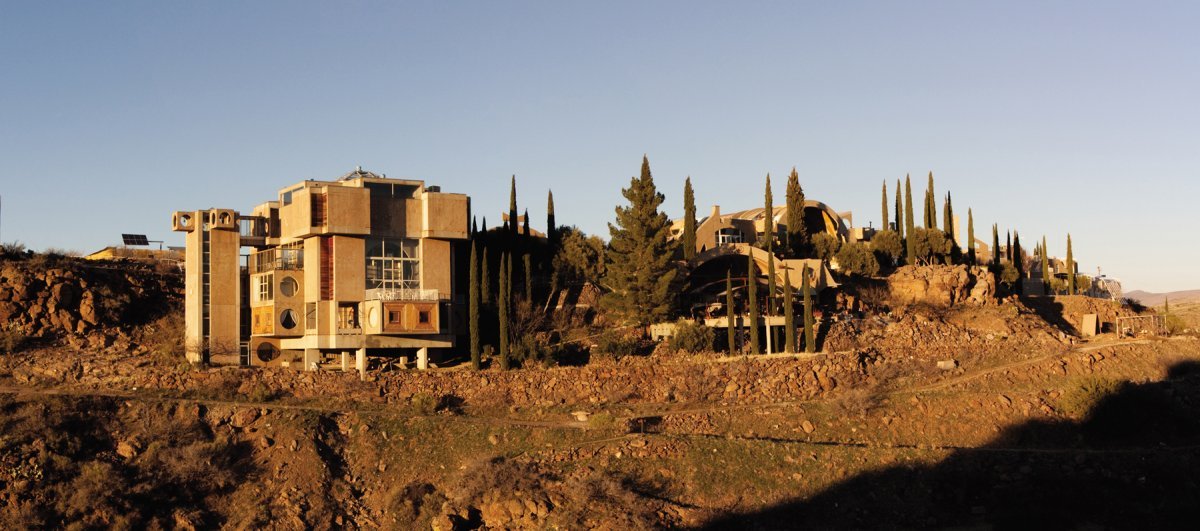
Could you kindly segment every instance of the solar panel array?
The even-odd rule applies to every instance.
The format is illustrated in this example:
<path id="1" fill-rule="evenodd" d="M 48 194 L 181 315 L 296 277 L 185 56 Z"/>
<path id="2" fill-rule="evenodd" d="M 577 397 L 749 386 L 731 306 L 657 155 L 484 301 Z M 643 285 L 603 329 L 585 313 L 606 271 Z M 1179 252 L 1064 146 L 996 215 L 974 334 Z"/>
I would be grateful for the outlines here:
<path id="1" fill-rule="evenodd" d="M 148 237 L 143 234 L 122 234 L 122 237 L 124 245 L 133 246 L 148 246 L 149 244 Z"/>

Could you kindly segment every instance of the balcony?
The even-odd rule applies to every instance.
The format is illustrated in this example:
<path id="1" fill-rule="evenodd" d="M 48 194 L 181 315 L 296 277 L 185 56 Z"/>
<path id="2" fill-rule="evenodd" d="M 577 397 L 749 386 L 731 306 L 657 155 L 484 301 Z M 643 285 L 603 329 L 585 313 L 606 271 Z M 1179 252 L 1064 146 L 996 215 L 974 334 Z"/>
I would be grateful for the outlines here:
<path id="1" fill-rule="evenodd" d="M 279 270 L 302 270 L 304 266 L 304 254 L 302 249 L 296 248 L 280 248 L 276 249 L 268 249 L 249 255 L 250 274 L 263 273 Z"/>
<path id="2" fill-rule="evenodd" d="M 366 290 L 366 300 L 393 301 L 439 301 L 439 291 L 434 289 L 404 288 L 395 289 L 379 288 Z"/>

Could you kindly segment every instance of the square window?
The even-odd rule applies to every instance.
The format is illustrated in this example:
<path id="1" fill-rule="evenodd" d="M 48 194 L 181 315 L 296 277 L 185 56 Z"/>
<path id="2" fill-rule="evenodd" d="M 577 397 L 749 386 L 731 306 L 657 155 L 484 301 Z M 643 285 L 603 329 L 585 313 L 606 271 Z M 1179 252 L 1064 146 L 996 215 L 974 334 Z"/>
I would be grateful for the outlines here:
<path id="1" fill-rule="evenodd" d="M 421 324 L 430 324 L 430 313 L 427 309 L 419 312 L 418 317 L 418 322 Z"/>

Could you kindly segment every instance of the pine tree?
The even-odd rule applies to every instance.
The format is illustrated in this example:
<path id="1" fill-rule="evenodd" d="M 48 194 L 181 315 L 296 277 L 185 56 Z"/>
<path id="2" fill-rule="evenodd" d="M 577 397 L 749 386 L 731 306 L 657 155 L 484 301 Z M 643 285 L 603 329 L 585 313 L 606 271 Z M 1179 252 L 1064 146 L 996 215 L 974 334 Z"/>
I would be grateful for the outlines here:
<path id="1" fill-rule="evenodd" d="M 1041 244 L 1041 251 L 1040 255 L 1042 274 L 1042 281 L 1044 285 L 1044 289 L 1049 292 L 1051 280 L 1051 274 L 1049 268 L 1047 245 L 1045 236 L 1044 235 Z"/>
<path id="2" fill-rule="evenodd" d="M 769 172 L 766 177 L 765 192 L 764 200 L 763 229 L 762 239 L 760 243 L 761 247 L 769 253 L 773 253 L 773 244 L 776 234 L 776 225 L 774 220 L 773 207 L 773 196 L 771 188 L 771 182 Z"/>
<path id="3" fill-rule="evenodd" d="M 790 272 L 785 268 L 783 301 L 785 322 L 785 352 L 790 353 L 795 353 L 795 329 L 793 301 L 793 291 L 790 282 Z"/>
<path id="4" fill-rule="evenodd" d="M 532 304 L 533 300 L 532 289 L 532 272 L 531 255 L 527 253 L 523 255 L 524 275 L 524 290 L 525 300 Z"/>
<path id="5" fill-rule="evenodd" d="M 915 227 L 915 222 L 912 201 L 911 179 L 906 174 L 905 185 L 905 235 L 907 262 L 910 265 L 914 265 L 917 259 L 915 245 L 916 241 L 913 235 Z"/>
<path id="6" fill-rule="evenodd" d="M 726 296 L 725 300 L 727 324 L 727 335 L 728 351 L 730 355 L 736 353 L 735 320 L 736 319 L 735 312 L 732 283 L 731 276 L 731 272 L 727 271 L 726 288 Z"/>
<path id="7" fill-rule="evenodd" d="M 787 236 L 790 258 L 801 258 L 807 255 L 809 244 L 809 238 L 806 228 L 803 214 L 805 198 L 803 190 L 798 180 L 798 174 L 794 166 L 788 178 L 786 193 L 787 225 Z"/>
<path id="8" fill-rule="evenodd" d="M 926 211 L 926 228 L 931 229 L 936 229 L 938 225 L 937 223 L 936 202 L 936 196 L 934 190 L 934 183 L 932 173 L 929 171 L 927 188 Z"/>
<path id="9" fill-rule="evenodd" d="M 998 225 L 993 223 L 992 232 L 992 263 L 993 267 L 998 269 L 1000 265 L 1000 250 L 998 234 Z"/>
<path id="10" fill-rule="evenodd" d="M 802 283 L 804 310 L 804 323 L 805 351 L 811 353 L 816 352 L 815 322 L 812 305 L 813 305 L 811 280 L 811 273 L 806 263 L 802 275 Z"/>
<path id="11" fill-rule="evenodd" d="M 501 370 L 508 370 L 510 366 L 509 337 L 509 288 L 510 276 L 508 270 L 508 260 L 506 260 L 506 254 L 502 254 L 500 261 L 498 302 L 499 330 L 499 358 Z"/>
<path id="12" fill-rule="evenodd" d="M 558 231 L 556 223 L 555 214 L 553 194 L 552 191 L 548 191 L 547 208 L 547 238 L 551 248 L 551 256 L 553 251 L 557 249 L 558 241 Z"/>
<path id="13" fill-rule="evenodd" d="M 1068 273 L 1068 295 L 1075 295 L 1076 289 L 1076 282 L 1075 265 L 1073 255 L 1072 242 L 1070 234 L 1067 235 L 1067 254 L 1066 258 Z"/>
<path id="14" fill-rule="evenodd" d="M 469 283 L 469 351 L 473 370 L 481 370 L 480 348 L 479 311 L 480 294 L 479 271 L 479 263 L 477 259 L 476 243 L 472 241 L 470 254 Z"/>
<path id="15" fill-rule="evenodd" d="M 685 179 L 684 194 L 684 223 L 682 239 L 683 253 L 684 260 L 691 260 L 695 258 L 696 254 L 696 229 L 697 225 L 695 201 L 693 188 L 689 177 Z"/>
<path id="16" fill-rule="evenodd" d="M 751 343 L 750 354 L 760 354 L 760 346 L 758 329 L 759 323 L 759 310 L 757 298 L 757 270 L 752 253 L 748 258 L 747 289 L 748 297 L 749 327 Z"/>
<path id="17" fill-rule="evenodd" d="M 616 224 L 609 223 L 611 238 L 607 255 L 609 261 L 607 278 L 613 291 L 605 296 L 605 302 L 612 309 L 643 325 L 665 318 L 670 311 L 672 296 L 670 289 L 675 277 L 675 271 L 671 264 L 674 242 L 669 241 L 670 224 L 666 214 L 657 210 L 665 198 L 656 190 L 647 160 L 644 156 L 640 178 L 631 179 L 629 187 L 621 191 L 630 206 L 616 208 Z"/>
<path id="18" fill-rule="evenodd" d="M 517 240 L 518 231 L 517 218 L 517 205 L 515 179 L 515 174 L 513 174 L 511 182 L 508 226 L 511 236 L 510 245 L 514 245 Z M 512 250 L 510 246 L 510 251 Z"/>
<path id="19" fill-rule="evenodd" d="M 882 199 L 881 203 L 882 215 L 882 220 L 880 230 L 888 230 L 889 219 L 888 204 L 889 199 L 887 191 L 887 182 L 885 178 L 882 185 Z"/>
<path id="20" fill-rule="evenodd" d="M 901 181 L 897 178 L 897 184 L 895 190 L 895 200 L 894 217 L 895 229 L 901 238 L 901 239 L 905 238 L 905 227 L 903 221 L 903 214 L 904 208 L 901 185 Z"/>
<path id="21" fill-rule="evenodd" d="M 972 208 L 968 210 L 968 258 L 969 264 L 973 266 L 976 265 L 976 251 Z"/>
<path id="22" fill-rule="evenodd" d="M 481 285 L 480 289 L 481 295 L 481 301 L 483 305 L 487 306 L 491 305 L 493 301 L 491 289 L 489 260 L 488 255 L 488 246 L 483 246 L 481 265 L 481 272 L 480 279 Z"/>

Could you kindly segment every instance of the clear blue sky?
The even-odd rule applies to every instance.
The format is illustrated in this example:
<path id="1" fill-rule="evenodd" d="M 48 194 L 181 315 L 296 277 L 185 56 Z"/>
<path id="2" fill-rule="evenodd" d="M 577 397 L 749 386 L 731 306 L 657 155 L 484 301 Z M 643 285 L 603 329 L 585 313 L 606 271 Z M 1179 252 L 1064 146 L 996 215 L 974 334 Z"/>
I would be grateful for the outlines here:
<path id="1" fill-rule="evenodd" d="M 702 216 L 716 202 L 727 211 L 761 206 L 763 176 L 771 172 L 781 202 L 786 173 L 796 165 L 808 195 L 878 225 L 880 184 L 912 173 L 919 190 L 932 169 L 939 193 L 951 190 L 957 213 L 973 207 L 981 234 L 994 222 L 1020 231 L 1026 248 L 1046 233 L 1052 251 L 1062 255 L 1069 230 L 1083 269 L 1121 277 L 1127 289 L 1166 290 L 1200 288 L 1200 254 L 1195 235 L 1200 209 L 1200 12 L 1194 2 L 811 2 L 533 2 L 147 2 L 6 2 L 0 8 L 0 189 L 4 201 L 0 238 L 38 248 L 54 247 L 90 251 L 118 242 L 121 232 L 144 232 L 177 245 L 183 240 L 168 229 L 171 211 L 218 206 L 246 210 L 299 179 L 332 179 L 358 166 L 391 176 L 420 178 L 471 197 L 492 226 L 506 206 L 509 175 L 517 174 L 520 207 L 528 206 L 536 229 L 544 216 L 546 190 L 553 187 L 559 221 L 605 236 L 621 191 L 647 153 L 670 215 L 680 215 L 682 180 L 691 175 Z"/>

